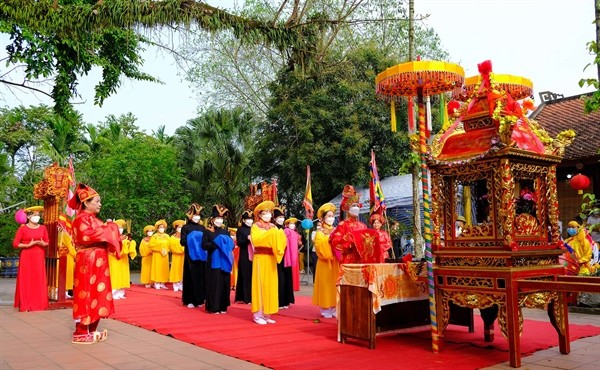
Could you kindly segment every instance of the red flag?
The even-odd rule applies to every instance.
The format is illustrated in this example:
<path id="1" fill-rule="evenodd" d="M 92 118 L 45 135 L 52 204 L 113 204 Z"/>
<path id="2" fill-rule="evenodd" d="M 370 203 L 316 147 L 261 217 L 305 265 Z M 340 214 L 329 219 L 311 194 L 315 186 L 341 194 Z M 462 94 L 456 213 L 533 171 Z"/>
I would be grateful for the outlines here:
<path id="1" fill-rule="evenodd" d="M 416 131 L 415 123 L 414 110 L 414 105 L 412 97 L 408 97 L 408 133 L 411 135 L 415 133 Z"/>
<path id="2" fill-rule="evenodd" d="M 306 188 L 304 197 L 303 201 L 303 205 L 305 209 L 305 217 L 308 219 L 312 219 L 314 215 L 313 200 L 312 196 L 311 183 L 310 166 L 307 165 L 307 177 Z"/>
<path id="3" fill-rule="evenodd" d="M 385 199 L 381 186 L 379 179 L 377 166 L 376 163 L 374 151 L 372 149 L 371 153 L 370 170 L 371 179 L 369 187 L 370 193 L 370 214 L 376 213 L 383 214 L 386 208 Z"/>

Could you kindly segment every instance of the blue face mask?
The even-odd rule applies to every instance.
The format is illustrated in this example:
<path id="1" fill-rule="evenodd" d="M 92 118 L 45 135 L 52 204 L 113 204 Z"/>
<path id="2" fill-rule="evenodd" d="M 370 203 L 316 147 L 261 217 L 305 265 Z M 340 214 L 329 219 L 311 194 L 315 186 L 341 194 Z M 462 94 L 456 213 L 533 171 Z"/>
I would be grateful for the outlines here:
<path id="1" fill-rule="evenodd" d="M 568 235 L 571 236 L 575 236 L 577 233 L 577 229 L 575 228 L 568 228 L 567 231 Z"/>

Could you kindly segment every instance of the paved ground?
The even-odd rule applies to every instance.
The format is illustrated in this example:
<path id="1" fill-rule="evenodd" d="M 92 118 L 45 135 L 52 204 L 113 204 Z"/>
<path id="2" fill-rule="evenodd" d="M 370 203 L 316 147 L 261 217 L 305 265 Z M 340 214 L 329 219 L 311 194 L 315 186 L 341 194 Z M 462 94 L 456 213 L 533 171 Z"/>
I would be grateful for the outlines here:
<path id="1" fill-rule="evenodd" d="M 0 279 L 0 369 L 174 369 L 263 369 L 263 367 L 235 358 L 223 355 L 150 331 L 114 320 L 104 320 L 102 326 L 109 330 L 109 341 L 89 346 L 72 344 L 64 338 L 70 338 L 73 326 L 70 310 L 61 310 L 21 313 L 12 307 L 14 294 L 15 279 Z M 556 347 L 537 352 L 530 356 L 522 358 L 522 369 L 538 370 L 559 369 L 600 370 L 600 336 L 596 336 L 571 342 L 571 355 L 561 355 Z M 600 325 L 600 316 L 572 313 L 569 317 L 570 323 Z M 524 310 L 525 317 L 531 319 L 547 320 L 546 312 L 539 310 Z M 299 295 L 312 295 L 312 285 L 303 285 Z M 511 369 L 506 362 L 486 369 Z M 137 274 L 132 279 L 137 280 Z"/>

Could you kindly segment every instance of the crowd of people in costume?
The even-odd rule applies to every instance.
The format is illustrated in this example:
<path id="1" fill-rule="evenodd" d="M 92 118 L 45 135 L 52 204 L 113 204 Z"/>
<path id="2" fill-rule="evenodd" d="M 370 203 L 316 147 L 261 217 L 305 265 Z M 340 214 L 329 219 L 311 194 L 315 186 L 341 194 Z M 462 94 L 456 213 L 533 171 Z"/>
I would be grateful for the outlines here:
<path id="1" fill-rule="evenodd" d="M 185 220 L 179 219 L 171 222 L 172 232 L 168 233 L 168 222 L 163 219 L 143 228 L 144 237 L 137 246 L 124 219 L 101 221 L 97 216 L 102 207 L 100 195 L 89 186 L 78 184 L 68 206 L 78 212 L 73 225 L 72 267 L 67 267 L 67 288 L 72 287 L 74 330 L 72 343 L 89 344 L 106 340 L 109 333 L 98 328 L 100 320 L 114 312 L 114 300 L 123 298 L 132 281 L 128 263 L 139 255 L 141 259 L 140 281 L 146 288 L 169 289 L 166 284 L 171 283 L 173 291 L 182 291 L 182 304 L 190 309 L 201 308 L 209 314 L 226 314 L 231 302 L 231 290 L 235 289 L 234 302 L 251 305 L 252 319 L 258 325 L 275 324 L 273 315 L 282 309 L 289 309 L 295 302 L 294 291 L 300 290 L 300 273 L 304 268 L 301 250 L 313 251 L 316 258 L 312 302 L 319 307 L 323 318 L 336 318 L 337 284 L 341 263 L 383 263 L 390 257 L 405 254 L 395 247 L 388 233 L 382 226 L 387 222 L 381 213 L 374 213 L 369 217 L 370 229 L 359 218 L 361 205 L 359 195 L 351 185 L 344 187 L 339 217 L 334 203 L 325 203 L 318 210 L 315 230 L 305 241 L 297 231 L 298 219 L 286 216 L 285 207 L 264 200 L 252 210 L 243 211 L 236 229 L 226 227 L 229 210 L 220 204 L 213 205 L 209 216 L 203 220 L 203 206 L 194 202 L 185 213 Z M 49 243 L 48 230 L 40 222 L 43 207 L 38 206 L 25 209 L 27 220 L 17 231 L 13 245 L 21 251 L 14 306 L 23 312 L 48 309 L 48 288 L 45 271 L 45 254 Z M 569 223 L 565 244 L 575 260 L 580 274 L 594 273 L 597 258 L 596 233 L 589 234 L 586 228 L 574 221 Z M 590 215 L 591 224 L 600 225 L 600 211 Z"/>

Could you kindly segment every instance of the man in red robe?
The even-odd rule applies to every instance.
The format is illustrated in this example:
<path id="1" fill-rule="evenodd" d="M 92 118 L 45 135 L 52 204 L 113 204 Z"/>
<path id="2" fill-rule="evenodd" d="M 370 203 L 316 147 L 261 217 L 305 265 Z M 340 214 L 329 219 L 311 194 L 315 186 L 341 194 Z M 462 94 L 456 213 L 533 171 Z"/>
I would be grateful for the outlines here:
<path id="1" fill-rule="evenodd" d="M 367 227 L 364 223 L 358 220 L 361 205 L 360 200 L 360 194 L 358 194 L 352 185 L 346 185 L 342 193 L 343 198 L 339 208 L 346 213 L 346 219 L 340 222 L 330 236 L 329 240 L 337 259 L 341 263 L 361 263 L 362 261 L 354 240 L 352 233 L 355 231 L 366 229 Z"/>

